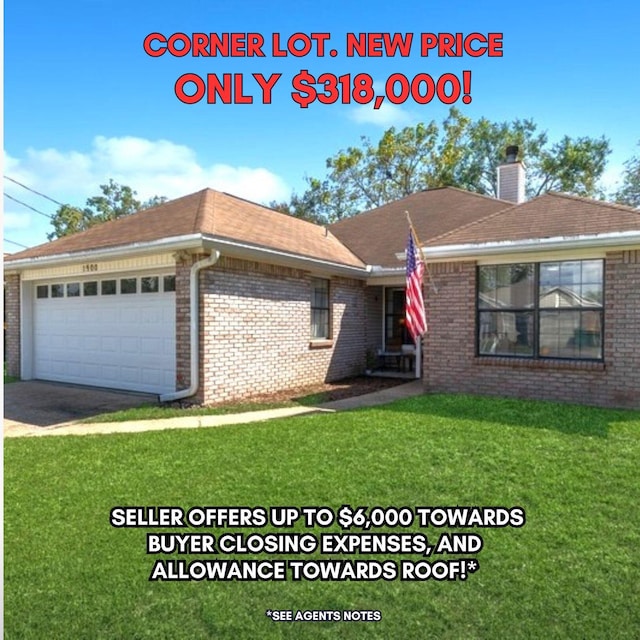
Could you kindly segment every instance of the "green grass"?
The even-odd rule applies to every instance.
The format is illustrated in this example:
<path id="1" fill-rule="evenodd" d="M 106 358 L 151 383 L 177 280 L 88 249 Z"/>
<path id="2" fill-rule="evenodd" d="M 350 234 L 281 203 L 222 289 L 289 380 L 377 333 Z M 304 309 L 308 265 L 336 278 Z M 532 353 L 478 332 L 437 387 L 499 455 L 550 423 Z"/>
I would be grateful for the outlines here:
<path id="1" fill-rule="evenodd" d="M 286 407 L 303 406 L 313 406 L 329 400 L 329 393 L 322 392 L 310 394 L 293 400 L 278 402 L 240 402 L 227 404 L 214 407 L 205 407 L 197 406 L 182 408 L 169 405 L 148 404 L 137 407 L 100 414 L 83 419 L 82 423 L 94 423 L 140 421 L 179 417 L 234 414 L 248 412 Z"/>
<path id="2" fill-rule="evenodd" d="M 5 443 L 5 517 L 4 620 L 6 638 L 112 639 L 299 638 L 469 639 L 478 638 L 640 638 L 640 481 L 640 412 L 603 410 L 557 404 L 443 395 L 419 397 L 376 408 L 336 414 L 312 415 L 264 423 L 223 428 L 99 436 L 8 439 Z M 148 582 L 156 556 L 145 556 L 146 533 L 170 529 L 112 528 L 108 519 L 114 505 L 173 505 L 181 507 L 223 505 L 325 505 L 337 510 L 343 504 L 375 506 L 520 505 L 528 518 L 523 528 L 462 529 L 483 536 L 484 547 L 477 555 L 481 567 L 465 581 L 277 582 Z M 383 619 L 378 623 L 274 622 L 264 615 L 266 610 L 380 610 Z M 429 528 L 422 531 L 434 541 L 444 530 Z M 406 559 L 388 554 L 365 559 Z M 171 556 L 180 559 L 202 559 L 195 556 Z"/>

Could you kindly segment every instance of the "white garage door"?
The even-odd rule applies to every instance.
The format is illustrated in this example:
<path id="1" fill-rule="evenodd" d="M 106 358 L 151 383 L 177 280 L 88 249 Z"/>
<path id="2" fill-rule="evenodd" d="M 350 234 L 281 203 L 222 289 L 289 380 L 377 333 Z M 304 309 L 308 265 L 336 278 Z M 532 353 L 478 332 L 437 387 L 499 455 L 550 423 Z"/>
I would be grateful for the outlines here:
<path id="1" fill-rule="evenodd" d="M 162 274 L 143 277 L 132 275 L 82 281 L 37 282 L 34 287 L 34 377 L 39 379 L 155 393 L 175 391 L 175 276 Z"/>

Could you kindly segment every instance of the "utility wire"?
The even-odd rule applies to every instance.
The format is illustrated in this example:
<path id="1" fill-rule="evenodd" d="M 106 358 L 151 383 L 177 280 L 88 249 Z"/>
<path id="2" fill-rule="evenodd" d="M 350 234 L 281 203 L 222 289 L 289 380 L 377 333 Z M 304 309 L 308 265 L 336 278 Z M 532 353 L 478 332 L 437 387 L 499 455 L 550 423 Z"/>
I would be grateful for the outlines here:
<path id="1" fill-rule="evenodd" d="M 53 219 L 53 216 L 40 211 L 32 206 L 21 201 L 6 193 L 4 193 L 4 196 L 28 208 L 41 215 L 50 219 Z"/>
<path id="2" fill-rule="evenodd" d="M 6 238 L 3 238 L 3 241 L 6 242 L 16 245 L 23 248 L 28 249 L 29 247 L 23 244 L 10 240 Z"/>
<path id="3" fill-rule="evenodd" d="M 27 190 L 32 192 L 60 206 L 64 206 L 62 203 L 46 195 L 33 189 L 14 179 L 6 175 L 2 176 L 8 180 L 18 185 Z"/>

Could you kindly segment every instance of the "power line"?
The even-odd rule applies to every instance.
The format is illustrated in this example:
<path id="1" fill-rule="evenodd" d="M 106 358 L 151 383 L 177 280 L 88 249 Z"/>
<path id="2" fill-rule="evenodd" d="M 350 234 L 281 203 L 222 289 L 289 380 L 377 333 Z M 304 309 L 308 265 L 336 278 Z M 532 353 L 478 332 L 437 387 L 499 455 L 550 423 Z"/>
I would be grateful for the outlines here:
<path id="1" fill-rule="evenodd" d="M 20 186 L 25 189 L 42 197 L 60 206 L 64 206 L 64 204 L 46 195 L 33 189 L 14 179 L 6 175 L 2 176 L 8 180 Z"/>
<path id="2" fill-rule="evenodd" d="M 53 219 L 53 216 L 50 215 L 40 211 L 32 206 L 21 201 L 6 193 L 4 193 L 4 196 L 28 208 L 41 215 L 50 219 Z"/>
<path id="3" fill-rule="evenodd" d="M 29 247 L 23 244 L 10 240 L 6 238 L 3 238 L 3 241 L 6 242 L 16 245 L 23 248 L 28 249 Z"/>

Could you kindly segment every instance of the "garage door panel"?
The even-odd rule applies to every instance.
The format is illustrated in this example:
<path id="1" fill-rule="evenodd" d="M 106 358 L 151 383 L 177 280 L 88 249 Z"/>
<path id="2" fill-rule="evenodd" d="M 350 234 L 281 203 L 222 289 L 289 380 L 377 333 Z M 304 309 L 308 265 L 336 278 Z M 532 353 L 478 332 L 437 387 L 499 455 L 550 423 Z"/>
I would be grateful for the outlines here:
<path id="1" fill-rule="evenodd" d="M 96 352 L 100 350 L 100 345 L 101 341 L 99 337 L 95 336 L 83 336 L 80 342 L 82 346 L 83 350 Z"/>
<path id="2" fill-rule="evenodd" d="M 95 364 L 90 364 L 84 363 L 80 369 L 82 377 L 86 379 L 94 379 L 99 378 L 100 372 L 100 367 Z"/>
<path id="3" fill-rule="evenodd" d="M 138 354 L 140 351 L 139 342 L 141 341 L 136 337 L 122 337 L 120 340 L 120 347 L 121 351 L 131 354 Z"/>
<path id="4" fill-rule="evenodd" d="M 100 378 L 103 378 L 116 384 L 119 380 L 120 367 L 116 365 L 106 365 L 106 364 L 101 367 L 100 374 Z"/>
<path id="5" fill-rule="evenodd" d="M 66 374 L 68 366 L 67 362 L 60 360 L 52 359 L 50 365 L 50 370 L 52 375 L 63 376 Z"/>
<path id="6" fill-rule="evenodd" d="M 160 386 L 165 384 L 165 380 L 162 373 L 156 369 L 151 369 L 145 368 L 141 370 L 142 377 L 143 383 L 155 386 Z"/>
<path id="7" fill-rule="evenodd" d="M 158 292 L 151 294 L 138 294 L 36 299 L 34 305 L 34 370 L 36 378 L 157 393 L 169 392 L 175 390 L 175 294 Z"/>
<path id="8" fill-rule="evenodd" d="M 140 368 L 127 367 L 123 366 L 120 370 L 120 373 L 124 382 L 133 383 L 138 383 L 140 380 Z"/>
<path id="9" fill-rule="evenodd" d="M 67 338 L 65 335 L 51 334 L 49 342 L 49 348 L 53 351 L 62 350 L 66 350 L 67 346 Z"/>
<path id="10" fill-rule="evenodd" d="M 69 345 L 69 348 L 64 350 L 60 350 L 56 352 L 56 360 L 60 362 L 67 362 L 70 366 L 80 365 L 86 361 L 86 355 L 83 350 L 78 349 L 77 344 L 74 345 Z"/>
<path id="11" fill-rule="evenodd" d="M 102 337 L 101 344 L 101 351 L 105 353 L 112 353 L 118 351 L 118 339 L 115 337 L 110 337 Z"/>
<path id="12" fill-rule="evenodd" d="M 101 315 L 99 309 L 87 309 L 84 313 L 84 317 L 85 321 L 89 327 L 97 322 L 101 319 Z"/>
<path id="13" fill-rule="evenodd" d="M 146 336 L 140 339 L 140 347 L 141 353 L 151 355 L 159 353 L 166 353 L 165 347 L 167 340 L 160 337 L 150 337 Z"/>

